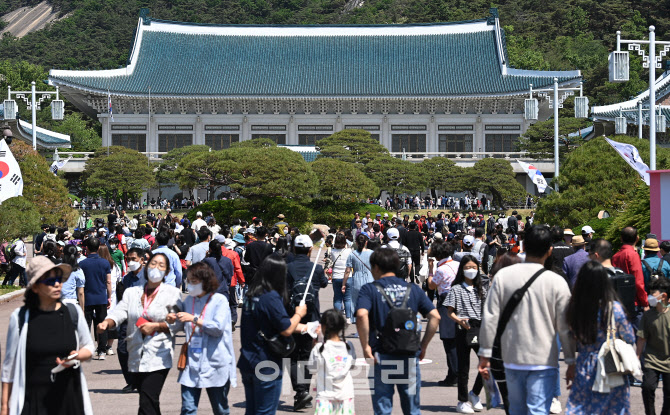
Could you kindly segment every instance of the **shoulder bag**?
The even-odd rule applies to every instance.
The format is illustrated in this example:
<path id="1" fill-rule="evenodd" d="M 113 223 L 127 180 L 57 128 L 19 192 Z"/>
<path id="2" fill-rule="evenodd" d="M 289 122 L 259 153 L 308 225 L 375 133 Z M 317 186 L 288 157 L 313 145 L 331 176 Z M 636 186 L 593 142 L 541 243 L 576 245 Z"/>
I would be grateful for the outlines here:
<path id="1" fill-rule="evenodd" d="M 641 365 L 633 345 L 629 344 L 622 340 L 617 338 L 617 329 L 612 302 L 608 307 L 608 317 L 607 338 L 601 347 L 600 354 L 604 355 L 604 368 L 607 375 L 615 374 L 622 375 L 632 374 L 637 376 L 641 371 Z"/>
<path id="2" fill-rule="evenodd" d="M 177 364 L 177 370 L 183 371 L 186 367 L 188 363 L 188 348 L 192 338 L 193 338 L 193 334 L 196 328 L 194 323 L 194 326 L 191 335 L 188 340 L 188 341 L 182 344 Z M 205 306 L 208 304 L 212 297 L 212 295 L 210 295 Z M 204 306 L 203 309 L 204 311 Z"/>
<path id="3" fill-rule="evenodd" d="M 500 316 L 492 349 L 492 356 L 490 360 L 492 374 L 497 381 L 505 380 L 504 361 L 503 363 L 501 348 L 501 338 L 512 315 L 518 305 L 529 288 L 541 274 L 547 270 L 542 268 L 531 277 L 522 288 L 516 290 L 504 308 Z"/>

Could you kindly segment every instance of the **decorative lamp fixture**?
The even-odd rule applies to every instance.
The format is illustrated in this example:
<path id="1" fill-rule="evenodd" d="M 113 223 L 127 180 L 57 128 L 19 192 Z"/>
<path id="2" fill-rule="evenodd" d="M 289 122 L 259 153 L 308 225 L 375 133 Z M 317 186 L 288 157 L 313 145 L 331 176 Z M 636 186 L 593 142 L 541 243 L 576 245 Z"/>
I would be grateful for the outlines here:
<path id="1" fill-rule="evenodd" d="M 16 119 L 16 115 L 18 111 L 18 108 L 15 100 L 9 99 L 3 101 L 4 109 L 4 120 L 14 120 Z"/>
<path id="2" fill-rule="evenodd" d="M 533 98 L 533 93 L 532 84 L 530 84 L 530 98 L 524 100 L 524 118 L 529 121 L 533 121 L 538 120 L 539 104 L 537 99 Z"/>
<path id="3" fill-rule="evenodd" d="M 609 82 L 617 83 L 626 82 L 629 80 L 629 52 L 620 50 L 621 38 L 621 31 L 616 31 L 617 39 L 617 50 L 610 53 L 608 58 L 609 74 Z"/>
<path id="4" fill-rule="evenodd" d="M 666 118 L 665 116 L 661 114 L 661 109 L 659 105 L 659 107 L 658 114 L 656 118 L 656 132 L 665 133 L 666 131 Z"/>
<path id="5" fill-rule="evenodd" d="M 588 118 L 589 106 L 589 102 L 588 97 L 579 96 L 581 97 L 576 97 L 574 102 L 575 118 Z"/>
<path id="6" fill-rule="evenodd" d="M 621 115 L 615 118 L 615 134 L 618 135 L 625 135 L 627 131 L 627 122 L 626 117 L 625 117 Z"/>
<path id="7" fill-rule="evenodd" d="M 63 120 L 64 118 L 64 101 L 62 100 L 56 99 L 51 102 L 51 107 L 52 119 L 55 120 Z"/>

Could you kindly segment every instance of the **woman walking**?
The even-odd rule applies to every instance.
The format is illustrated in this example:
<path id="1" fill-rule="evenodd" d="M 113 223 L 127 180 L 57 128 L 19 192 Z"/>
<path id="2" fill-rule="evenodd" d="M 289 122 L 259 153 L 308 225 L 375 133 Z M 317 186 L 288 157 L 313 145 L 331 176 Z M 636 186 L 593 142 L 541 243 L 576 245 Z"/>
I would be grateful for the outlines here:
<path id="1" fill-rule="evenodd" d="M 333 295 L 333 305 L 336 310 L 345 312 L 347 325 L 351 323 L 352 309 L 351 290 L 343 290 L 343 281 L 346 269 L 346 264 L 351 253 L 351 249 L 347 245 L 346 239 L 344 234 L 339 233 L 335 236 L 333 248 L 331 251 L 332 264 L 331 265 L 332 273 Z"/>
<path id="2" fill-rule="evenodd" d="M 631 325 L 613 287 L 607 271 L 602 265 L 595 261 L 590 261 L 583 265 L 578 274 L 567 311 L 567 320 L 571 330 L 577 341 L 578 356 L 573 372 L 569 367 L 566 376 L 570 390 L 565 414 L 615 414 L 619 415 L 630 414 L 630 390 L 628 379 L 624 376 L 624 384 L 610 389 L 609 393 L 599 393 L 592 390 L 596 376 L 600 348 L 606 340 L 611 313 L 614 314 L 616 337 L 630 344 L 635 344 L 635 334 Z"/>
<path id="3" fill-rule="evenodd" d="M 350 274 L 352 281 L 350 286 L 352 303 L 351 316 L 352 322 L 355 322 L 355 315 L 354 313 L 359 292 L 362 286 L 373 281 L 373 277 L 371 272 L 370 257 L 373 251 L 367 249 L 368 237 L 364 234 L 359 234 L 356 238 L 356 242 L 357 250 L 351 252 L 346 262 L 346 267 L 342 283 L 342 291 L 344 294 L 348 290 L 347 285 Z M 355 332 L 354 337 L 359 336 Z"/>
<path id="4" fill-rule="evenodd" d="M 176 288 L 163 283 L 170 262 L 165 254 L 156 253 L 149 260 L 144 270 L 144 277 L 147 282 L 144 287 L 132 287 L 125 290 L 122 299 L 102 323 L 98 324 L 97 329 L 99 333 L 112 329 L 127 321 L 127 349 L 129 354 L 128 369 L 134 373 L 139 392 L 139 413 L 149 415 L 160 414 L 160 393 L 173 361 L 174 338 L 166 322 L 169 307 L 175 307 L 180 298 L 180 291 Z"/>
<path id="5" fill-rule="evenodd" d="M 179 373 L 178 381 L 181 385 L 182 403 L 181 415 L 195 415 L 197 411 L 202 389 L 206 389 L 214 415 L 227 415 L 230 411 L 227 398 L 230 387 L 236 387 L 236 374 L 232 335 L 230 306 L 226 297 L 217 292 L 219 282 L 211 267 L 203 263 L 196 263 L 190 268 L 187 281 L 189 294 L 187 298 L 176 305 L 182 312 L 168 314 L 167 322 L 173 324 L 173 332 L 184 331 L 188 342 L 186 368 Z"/>
<path id="6" fill-rule="evenodd" d="M 470 358 L 471 350 L 478 354 L 479 348 L 478 339 L 482 316 L 482 306 L 486 298 L 486 289 L 483 285 L 478 261 L 473 255 L 466 255 L 461 260 L 459 268 L 451 288 L 446 297 L 444 304 L 447 308 L 449 317 L 459 326 L 456 332 L 456 345 L 458 360 L 458 403 L 456 409 L 458 413 L 471 413 L 484 410 L 478 395 L 484 385 L 480 374 L 476 377 L 473 389 L 468 393 L 468 380 L 470 368 Z"/>
<path id="7" fill-rule="evenodd" d="M 28 281 L 25 297 L 25 305 L 15 310 L 10 318 L 5 357 L 2 370 L 2 414 L 14 415 L 29 414 L 41 415 L 92 414 L 92 408 L 84 375 L 79 363 L 90 359 L 95 348 L 82 309 L 72 304 L 64 304 L 60 301 L 62 284 L 70 277 L 71 267 L 66 264 L 57 265 L 45 256 L 37 256 L 31 260 L 26 270 Z M 55 374 L 51 371 L 57 366 L 62 366 L 61 370 Z"/>
<path id="8" fill-rule="evenodd" d="M 241 352 L 237 366 L 240 370 L 245 391 L 246 415 L 262 415 L 275 414 L 279 404 L 282 382 L 282 357 L 272 352 L 268 342 L 289 342 L 293 333 L 304 328 L 300 321 L 307 314 L 307 307 L 303 305 L 295 308 L 295 313 L 290 319 L 285 308 L 289 301 L 286 285 L 286 264 L 281 258 L 271 255 L 262 262 L 255 275 L 251 286 L 244 299 L 241 322 Z"/>

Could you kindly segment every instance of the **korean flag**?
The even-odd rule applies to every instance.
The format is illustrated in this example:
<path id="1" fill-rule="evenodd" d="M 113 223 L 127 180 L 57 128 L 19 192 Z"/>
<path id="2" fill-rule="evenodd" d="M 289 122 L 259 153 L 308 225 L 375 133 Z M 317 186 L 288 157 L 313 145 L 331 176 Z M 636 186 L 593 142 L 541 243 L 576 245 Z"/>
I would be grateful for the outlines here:
<path id="1" fill-rule="evenodd" d="M 22 196 L 23 186 L 23 181 L 21 172 L 18 164 L 5 141 L 6 140 L 0 140 L 0 204 L 11 197 Z"/>

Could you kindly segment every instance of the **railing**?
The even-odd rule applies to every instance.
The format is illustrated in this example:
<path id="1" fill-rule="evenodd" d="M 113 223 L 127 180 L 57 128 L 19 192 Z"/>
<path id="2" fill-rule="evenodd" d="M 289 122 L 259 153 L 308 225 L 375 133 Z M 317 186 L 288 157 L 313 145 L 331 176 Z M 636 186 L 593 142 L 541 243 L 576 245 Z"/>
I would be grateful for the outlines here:
<path id="1" fill-rule="evenodd" d="M 407 152 L 403 153 L 399 152 L 391 152 L 390 155 L 397 158 L 401 158 L 404 154 L 407 159 L 424 159 L 441 156 L 449 158 L 469 160 L 476 160 L 486 158 L 520 159 L 527 159 L 529 155 L 525 152 Z"/>
<path id="2" fill-rule="evenodd" d="M 58 152 L 60 159 L 66 159 L 71 156 L 74 158 L 71 160 L 88 160 L 91 155 L 95 153 L 91 152 Z M 149 158 L 149 161 L 163 161 L 162 156 L 166 154 L 166 152 L 144 152 L 140 153 L 143 154 Z"/>

